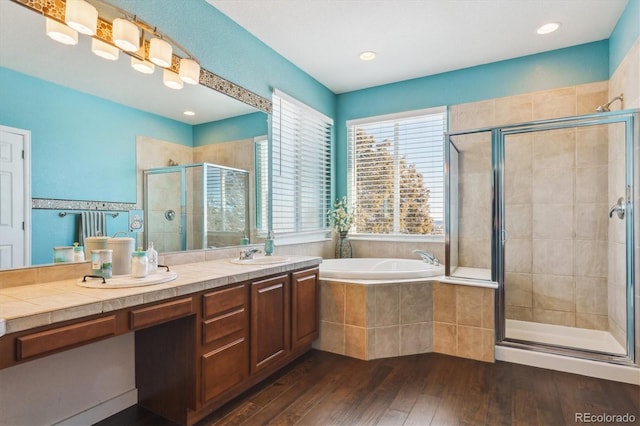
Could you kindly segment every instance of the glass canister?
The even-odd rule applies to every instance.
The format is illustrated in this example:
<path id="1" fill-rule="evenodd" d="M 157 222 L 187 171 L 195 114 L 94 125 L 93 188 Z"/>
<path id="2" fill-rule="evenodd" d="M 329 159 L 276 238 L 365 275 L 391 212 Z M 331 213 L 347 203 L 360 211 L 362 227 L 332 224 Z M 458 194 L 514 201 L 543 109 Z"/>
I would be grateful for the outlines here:
<path id="1" fill-rule="evenodd" d="M 106 249 L 102 249 L 98 250 L 91 250 L 91 260 L 92 274 L 106 278 L 112 278 L 112 250 Z"/>
<path id="2" fill-rule="evenodd" d="M 148 272 L 148 259 L 146 251 L 139 250 L 132 252 L 131 258 L 131 276 L 134 278 L 143 278 L 147 276 Z"/>

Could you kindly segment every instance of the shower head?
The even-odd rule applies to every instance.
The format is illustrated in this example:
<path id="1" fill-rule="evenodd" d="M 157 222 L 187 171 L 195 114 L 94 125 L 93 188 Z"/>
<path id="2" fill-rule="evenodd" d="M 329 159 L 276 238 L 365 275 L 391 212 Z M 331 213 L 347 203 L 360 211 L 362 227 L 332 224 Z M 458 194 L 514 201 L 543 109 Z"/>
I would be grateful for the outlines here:
<path id="1" fill-rule="evenodd" d="M 605 104 L 598 106 L 595 110 L 598 112 L 609 112 L 610 110 L 610 105 L 617 100 L 620 100 L 622 104 L 623 98 L 624 100 L 623 94 L 620 94 L 620 95 L 612 99 L 612 100 Z"/>

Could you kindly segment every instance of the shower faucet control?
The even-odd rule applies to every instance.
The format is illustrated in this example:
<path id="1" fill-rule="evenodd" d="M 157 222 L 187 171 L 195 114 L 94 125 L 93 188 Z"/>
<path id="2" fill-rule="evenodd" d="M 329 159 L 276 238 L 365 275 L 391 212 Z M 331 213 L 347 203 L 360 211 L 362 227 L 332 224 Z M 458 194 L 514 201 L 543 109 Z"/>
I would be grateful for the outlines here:
<path id="1" fill-rule="evenodd" d="M 625 215 L 625 210 L 626 210 L 625 206 L 624 199 L 623 197 L 619 197 L 616 204 L 612 206 L 609 212 L 609 218 L 613 217 L 614 213 L 617 214 L 618 218 L 620 219 L 624 219 Z"/>

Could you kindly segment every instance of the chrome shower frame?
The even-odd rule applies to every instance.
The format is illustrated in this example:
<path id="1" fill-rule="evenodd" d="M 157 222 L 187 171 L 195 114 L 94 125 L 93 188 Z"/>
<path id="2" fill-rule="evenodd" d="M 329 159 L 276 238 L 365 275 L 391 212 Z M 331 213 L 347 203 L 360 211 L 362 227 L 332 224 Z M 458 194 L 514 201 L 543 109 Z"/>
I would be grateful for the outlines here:
<path id="1" fill-rule="evenodd" d="M 446 255 L 445 274 L 450 275 L 452 214 L 451 207 L 451 175 L 449 162 L 457 150 L 451 137 L 491 132 L 491 164 L 492 168 L 491 187 L 492 197 L 491 274 L 491 281 L 498 282 L 495 303 L 496 344 L 535 351 L 624 365 L 636 365 L 635 318 L 635 291 L 636 273 L 640 272 L 635 267 L 634 194 L 639 193 L 635 185 L 638 178 L 638 173 L 634 150 L 639 143 L 638 128 L 640 124 L 640 109 L 595 113 L 581 116 L 551 119 L 494 127 L 490 127 L 445 133 L 445 251 Z M 506 244 L 504 182 L 505 137 L 509 135 L 607 124 L 623 123 L 625 127 L 625 201 L 626 255 L 626 354 L 622 355 L 533 342 L 507 338 L 505 324 L 505 242 Z"/>

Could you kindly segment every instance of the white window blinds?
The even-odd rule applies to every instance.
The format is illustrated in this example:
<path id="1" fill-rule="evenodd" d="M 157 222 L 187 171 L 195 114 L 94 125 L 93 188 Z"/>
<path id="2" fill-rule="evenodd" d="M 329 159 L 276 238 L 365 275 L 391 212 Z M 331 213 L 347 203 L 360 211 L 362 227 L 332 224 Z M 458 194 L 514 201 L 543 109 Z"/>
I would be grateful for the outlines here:
<path id="1" fill-rule="evenodd" d="M 331 134 L 333 121 L 324 115 L 278 90 L 274 90 L 273 96 L 272 145 L 272 228 L 276 234 L 315 232 L 327 229 L 326 213 L 330 202 L 331 190 Z"/>
<path id="2" fill-rule="evenodd" d="M 443 175 L 444 149 L 444 133 L 446 129 L 446 106 L 424 110 L 348 121 L 348 183 L 349 199 L 356 207 L 356 226 L 351 230 L 354 234 L 395 235 L 442 235 L 444 231 L 443 214 L 444 182 Z"/>

